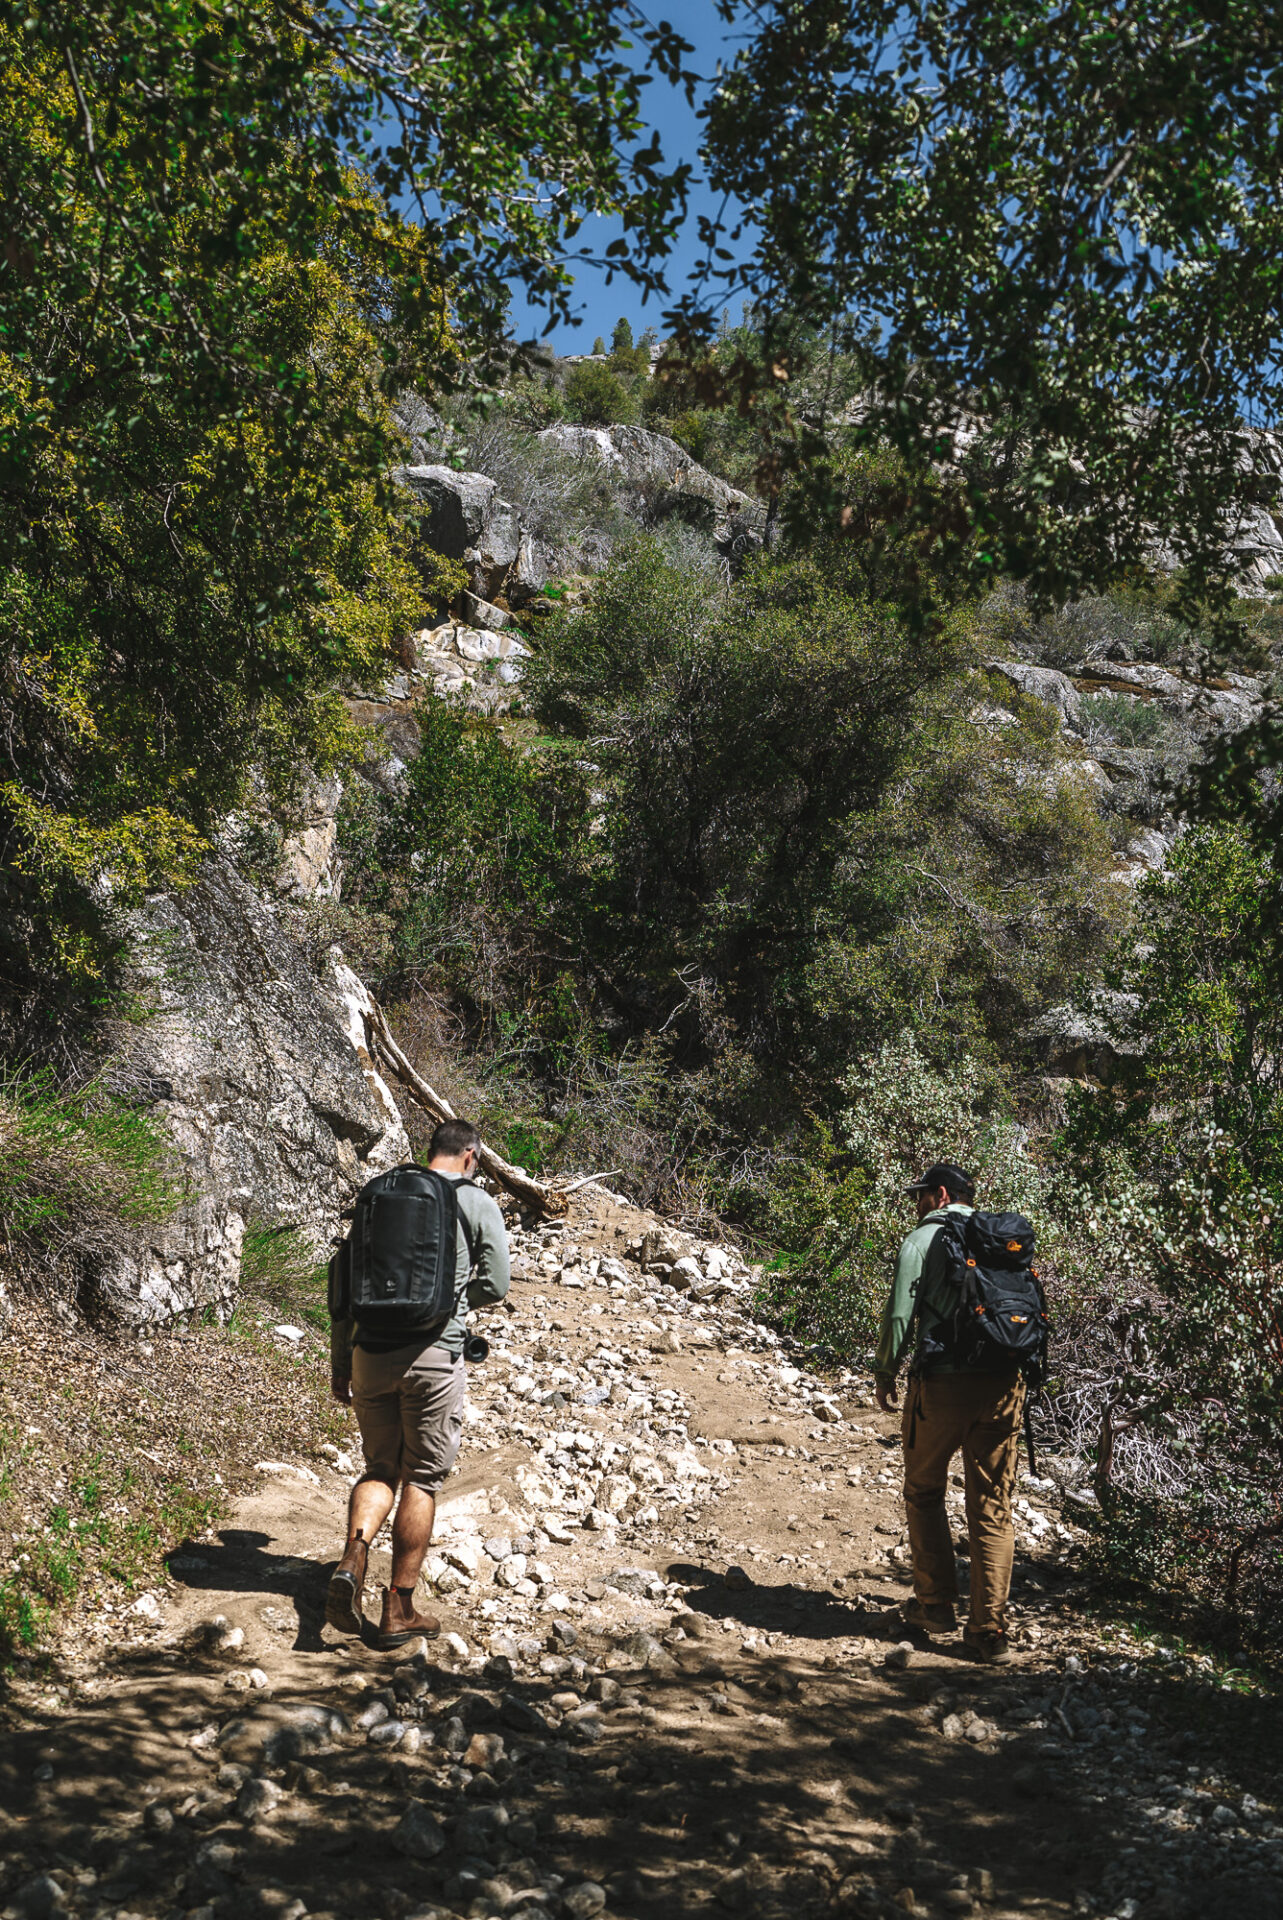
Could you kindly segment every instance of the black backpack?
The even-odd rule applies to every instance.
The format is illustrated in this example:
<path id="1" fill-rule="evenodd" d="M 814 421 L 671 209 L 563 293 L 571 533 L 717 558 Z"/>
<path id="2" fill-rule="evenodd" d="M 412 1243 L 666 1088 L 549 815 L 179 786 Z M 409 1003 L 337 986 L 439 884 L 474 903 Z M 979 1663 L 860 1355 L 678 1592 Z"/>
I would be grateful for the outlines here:
<path id="1" fill-rule="evenodd" d="M 973 1212 L 968 1215 L 949 1213 L 940 1228 L 937 1244 L 944 1258 L 946 1279 L 958 1294 L 952 1320 L 923 1337 L 915 1363 L 919 1369 L 942 1358 L 961 1368 L 998 1371 L 1016 1364 L 1031 1389 L 1038 1389 L 1046 1379 L 1049 1327 L 1044 1290 L 1033 1263 L 1036 1241 L 1030 1220 L 1019 1214 Z"/>
<path id="2" fill-rule="evenodd" d="M 370 1180 L 356 1197 L 350 1232 L 329 1263 L 328 1303 L 331 1319 L 354 1318 L 363 1330 L 390 1338 L 403 1334 L 409 1339 L 448 1321 L 456 1308 L 457 1241 L 462 1222 L 457 1203 L 458 1182 L 410 1161 Z"/>

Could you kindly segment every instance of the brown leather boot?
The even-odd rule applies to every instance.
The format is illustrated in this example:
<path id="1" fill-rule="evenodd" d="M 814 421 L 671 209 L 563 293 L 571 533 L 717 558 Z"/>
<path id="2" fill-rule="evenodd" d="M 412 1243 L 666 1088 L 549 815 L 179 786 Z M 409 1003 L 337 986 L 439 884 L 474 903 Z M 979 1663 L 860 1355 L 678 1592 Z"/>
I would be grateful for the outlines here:
<path id="1" fill-rule="evenodd" d="M 367 1569 L 369 1548 L 362 1531 L 358 1530 L 351 1544 L 347 1547 L 330 1580 L 327 1591 L 325 1614 L 326 1622 L 338 1631 L 349 1634 L 361 1634 L 365 1624 L 362 1601 Z"/>
<path id="2" fill-rule="evenodd" d="M 434 1617 L 418 1613 L 414 1606 L 413 1591 L 389 1587 L 384 1590 L 382 1611 L 376 1644 L 380 1650 L 392 1650 L 405 1644 L 416 1637 L 434 1638 L 440 1633 L 440 1621 Z"/>

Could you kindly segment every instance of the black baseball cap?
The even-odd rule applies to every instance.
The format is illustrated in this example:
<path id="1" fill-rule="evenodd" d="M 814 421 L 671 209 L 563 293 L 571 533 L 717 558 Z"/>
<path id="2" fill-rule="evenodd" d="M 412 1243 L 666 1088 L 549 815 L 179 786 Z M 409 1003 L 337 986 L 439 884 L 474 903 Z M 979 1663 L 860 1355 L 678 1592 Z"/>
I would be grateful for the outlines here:
<path id="1" fill-rule="evenodd" d="M 908 1194 L 944 1188 L 951 1194 L 960 1191 L 971 1192 L 975 1185 L 974 1178 L 954 1163 L 943 1162 L 930 1165 L 918 1180 L 907 1185 L 903 1192 Z"/>

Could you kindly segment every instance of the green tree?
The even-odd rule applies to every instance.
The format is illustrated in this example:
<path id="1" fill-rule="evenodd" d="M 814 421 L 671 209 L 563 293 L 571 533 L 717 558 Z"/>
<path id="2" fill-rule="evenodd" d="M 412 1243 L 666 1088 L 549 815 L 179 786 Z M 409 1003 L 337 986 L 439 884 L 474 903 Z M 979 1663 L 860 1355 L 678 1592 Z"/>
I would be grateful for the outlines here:
<path id="1" fill-rule="evenodd" d="M 605 356 L 607 349 L 602 336 L 595 336 L 591 350 L 593 356 Z"/>
<path id="2" fill-rule="evenodd" d="M 1276 133 L 1283 22 L 1238 0 L 1225 7 L 1166 0 L 1130 12 L 1093 0 L 1048 8 L 1029 0 L 996 9 L 978 0 L 773 0 L 754 11 L 755 33 L 706 107 L 710 181 L 736 201 L 757 244 L 746 268 L 738 256 L 723 277 L 747 290 L 764 322 L 767 353 L 743 372 L 759 398 L 792 392 L 787 330 L 800 322 L 855 356 L 864 401 L 857 439 L 896 445 L 917 477 L 947 458 L 960 468 L 947 513 L 911 492 L 903 507 L 947 538 L 956 525 L 982 536 L 959 547 L 975 581 L 1015 573 L 1052 598 L 1071 597 L 1145 567 L 1160 540 L 1184 568 L 1181 603 L 1187 615 L 1229 605 L 1225 527 L 1274 491 L 1258 472 L 1252 428 L 1277 420 L 1283 395 L 1283 320 L 1275 280 L 1283 232 L 1283 155 Z M 717 293 L 684 303 L 687 331 L 711 339 Z"/>
<path id="3" fill-rule="evenodd" d="M 732 1033 L 769 1072 L 828 1100 L 836 1070 L 869 1042 L 930 1015 L 945 1048 L 963 1037 L 1010 1043 L 1021 1024 L 1107 934 L 1111 905 L 1100 883 L 1110 852 L 1086 783 L 1065 760 L 1053 724 L 1029 703 L 1022 728 L 978 728 L 968 709 L 991 691 L 973 684 L 971 625 L 962 614 L 915 638 L 889 605 L 870 598 L 849 543 L 762 564 L 724 601 L 645 543 L 604 575 L 587 607 L 554 622 L 527 674 L 527 696 L 546 728 L 590 744 L 604 794 L 584 943 L 636 1017 L 664 1021 L 698 1059 Z"/>
<path id="4" fill-rule="evenodd" d="M 50 963 L 91 972 L 102 963 L 101 918 L 162 878 L 182 877 L 256 765 L 274 779 L 343 751 L 334 687 L 368 680 L 446 577 L 428 554 L 417 568 L 386 477 L 400 455 L 388 398 L 408 383 L 429 395 L 464 377 L 492 378 L 512 279 L 563 315 L 571 279 L 566 244 L 585 210 L 621 212 L 637 240 L 620 266 L 649 285 L 681 204 L 684 170 L 664 175 L 655 146 L 636 150 L 640 78 L 621 55 L 621 29 L 635 24 L 671 76 L 682 44 L 612 0 L 526 12 L 477 4 L 288 7 L 271 0 L 92 0 L 79 8 L 54 0 L 40 8 L 0 5 L 0 177 L 10 215 L 0 270 L 0 585 L 6 618 L 0 650 L 0 901 L 8 932 L 0 967 L 10 988 L 44 977 Z"/>

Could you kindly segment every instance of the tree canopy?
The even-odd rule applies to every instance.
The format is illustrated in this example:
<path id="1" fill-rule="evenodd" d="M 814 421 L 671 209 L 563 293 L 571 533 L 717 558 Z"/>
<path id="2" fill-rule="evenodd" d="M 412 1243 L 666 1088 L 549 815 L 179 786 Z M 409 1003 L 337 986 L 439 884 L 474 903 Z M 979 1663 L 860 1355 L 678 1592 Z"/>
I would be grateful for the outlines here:
<path id="1" fill-rule="evenodd" d="M 259 0 L 92 0 L 0 8 L 0 173 L 9 219 L 0 268 L 0 890 L 7 931 L 3 971 L 10 981 L 48 961 L 93 970 L 100 913 L 189 865 L 254 768 L 271 777 L 333 756 L 340 727 L 333 687 L 368 678 L 445 582 L 430 554 L 415 562 L 386 478 L 401 452 L 389 399 L 409 386 L 429 395 L 494 361 L 514 280 L 559 313 L 569 300 L 568 248 L 585 211 L 619 213 L 631 234 L 614 263 L 648 285 L 682 204 L 685 169 L 663 173 L 655 143 L 639 147 L 642 76 L 626 58 L 625 28 L 644 33 L 653 66 L 675 75 L 683 44 L 617 0 L 496 9 L 479 0 L 330 6 Z"/>
<path id="2" fill-rule="evenodd" d="M 844 417 L 860 439 L 893 445 L 918 469 L 945 464 L 958 475 L 949 518 L 930 500 L 922 511 L 945 537 L 959 521 L 981 533 L 964 555 L 978 581 L 1014 572 L 1050 598 L 1068 598 L 1144 567 L 1160 546 L 1183 571 L 1184 608 L 1228 606 L 1227 530 L 1276 489 L 1253 433 L 1277 420 L 1283 380 L 1283 308 L 1277 295 L 1283 212 L 1280 118 L 1283 24 L 1253 6 L 1169 0 L 1122 9 L 1106 0 L 1021 0 L 998 9 L 974 0 L 763 0 L 749 9 L 755 31 L 705 109 L 710 178 L 742 210 L 735 236 L 751 253 L 743 267 L 716 222 L 709 222 L 710 275 L 681 310 L 688 336 L 709 338 L 727 286 L 748 291 L 765 331 L 766 352 L 743 373 L 756 399 L 788 393 L 796 328 L 858 361 L 862 401 Z M 815 443 L 794 421 L 795 452 Z"/>

